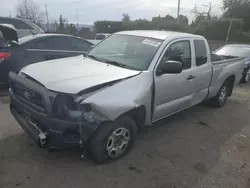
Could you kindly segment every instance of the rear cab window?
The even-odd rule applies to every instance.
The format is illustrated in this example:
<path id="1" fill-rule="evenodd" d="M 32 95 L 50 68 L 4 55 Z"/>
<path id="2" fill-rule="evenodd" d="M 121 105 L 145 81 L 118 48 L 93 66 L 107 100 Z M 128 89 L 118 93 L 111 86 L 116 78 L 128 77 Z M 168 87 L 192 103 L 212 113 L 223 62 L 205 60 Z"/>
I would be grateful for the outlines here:
<path id="1" fill-rule="evenodd" d="M 194 40 L 195 56 L 196 66 L 201 66 L 207 63 L 208 59 L 207 54 L 207 49 L 206 44 L 204 40 L 196 40 L 198 39 Z"/>

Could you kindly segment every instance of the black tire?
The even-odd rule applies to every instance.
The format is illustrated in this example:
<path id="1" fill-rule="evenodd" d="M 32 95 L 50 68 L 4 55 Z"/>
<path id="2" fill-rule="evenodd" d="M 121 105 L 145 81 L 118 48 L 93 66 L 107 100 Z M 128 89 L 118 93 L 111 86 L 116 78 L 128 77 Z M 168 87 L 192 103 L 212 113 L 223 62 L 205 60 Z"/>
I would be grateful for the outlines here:
<path id="1" fill-rule="evenodd" d="M 230 87 L 229 88 L 230 84 L 227 83 L 229 82 L 225 82 L 221 87 L 216 96 L 215 97 L 211 99 L 211 104 L 212 102 L 213 107 L 218 108 L 220 108 L 224 106 L 227 101 L 228 95 L 229 95 Z M 225 93 L 223 94 L 224 96 L 222 99 L 222 93 Z"/>
<path id="2" fill-rule="evenodd" d="M 249 82 L 250 76 L 250 68 L 246 68 L 243 73 L 242 76 L 241 83 L 244 83 L 245 84 Z"/>
<path id="3" fill-rule="evenodd" d="M 94 132 L 89 141 L 88 146 L 89 151 L 90 155 L 95 163 L 100 165 L 114 161 L 126 155 L 132 147 L 137 133 L 137 127 L 134 121 L 130 117 L 126 116 L 122 116 L 113 122 L 104 123 Z M 111 134 L 115 131 L 119 129 L 120 128 L 124 128 L 129 132 L 129 136 L 128 143 L 123 153 L 116 157 L 112 157 L 112 159 L 108 154 L 107 147 L 108 143 L 107 143 L 110 138 Z"/>

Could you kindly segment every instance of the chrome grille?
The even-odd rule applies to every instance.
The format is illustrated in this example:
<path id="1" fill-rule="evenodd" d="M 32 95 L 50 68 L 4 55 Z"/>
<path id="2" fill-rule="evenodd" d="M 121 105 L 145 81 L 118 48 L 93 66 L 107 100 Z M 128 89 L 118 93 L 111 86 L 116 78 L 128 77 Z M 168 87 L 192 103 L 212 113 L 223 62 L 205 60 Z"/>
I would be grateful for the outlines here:
<path id="1" fill-rule="evenodd" d="M 44 112 L 44 104 L 42 98 L 42 96 L 38 93 L 35 92 L 30 89 L 25 87 L 25 86 L 19 84 L 13 83 L 11 84 L 11 88 L 15 96 L 23 102 L 29 106 L 37 110 Z"/>

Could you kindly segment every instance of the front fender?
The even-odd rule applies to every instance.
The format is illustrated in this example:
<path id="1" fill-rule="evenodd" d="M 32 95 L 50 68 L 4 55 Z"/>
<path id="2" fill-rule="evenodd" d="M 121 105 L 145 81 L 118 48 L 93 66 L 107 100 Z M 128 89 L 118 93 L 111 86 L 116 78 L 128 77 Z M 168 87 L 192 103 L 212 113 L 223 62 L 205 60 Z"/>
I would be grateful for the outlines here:
<path id="1" fill-rule="evenodd" d="M 151 103 L 152 99 L 153 81 L 153 77 L 152 72 L 145 71 L 136 76 L 132 77 L 133 78 L 126 79 L 102 90 L 94 94 L 80 103 L 87 103 L 91 105 L 92 110 L 107 118 L 112 121 L 114 120 L 123 114 L 131 110 L 140 106 L 145 106 L 146 110 L 146 115 L 145 124 L 150 123 L 151 121 Z"/>

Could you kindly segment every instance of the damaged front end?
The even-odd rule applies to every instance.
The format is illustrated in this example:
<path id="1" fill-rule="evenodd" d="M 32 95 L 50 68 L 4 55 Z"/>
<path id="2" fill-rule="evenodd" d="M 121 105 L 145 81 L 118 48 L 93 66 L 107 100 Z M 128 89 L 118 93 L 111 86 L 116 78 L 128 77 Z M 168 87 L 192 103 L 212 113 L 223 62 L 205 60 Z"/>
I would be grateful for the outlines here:
<path id="1" fill-rule="evenodd" d="M 45 147 L 61 149 L 67 148 L 78 147 L 85 149 L 86 144 L 92 133 L 99 127 L 101 122 L 109 120 L 96 112 L 92 111 L 91 106 L 87 104 L 81 104 L 77 99 L 79 100 L 79 95 L 66 94 L 52 91 L 49 90 L 39 83 L 29 78 L 11 73 L 9 74 L 10 82 L 10 108 L 11 112 L 17 121 L 30 137 L 34 139 L 38 143 L 40 147 Z"/>
<path id="2" fill-rule="evenodd" d="M 122 115 L 134 109 L 140 109 L 144 113 L 137 112 L 141 117 L 140 123 L 145 124 L 150 124 L 152 111 L 152 90 L 153 84 L 152 75 L 149 71 L 142 74 L 113 81 L 86 89 L 76 94 L 63 93 L 58 91 L 53 91 L 49 90 L 40 83 L 27 75 L 23 74 L 17 75 L 13 73 L 9 73 L 10 85 L 10 94 L 11 96 L 10 109 L 13 115 L 23 129 L 43 147 L 47 146 L 51 148 L 66 148 L 79 147 L 85 152 L 88 141 L 94 132 L 101 126 L 103 122 L 114 121 Z"/>

